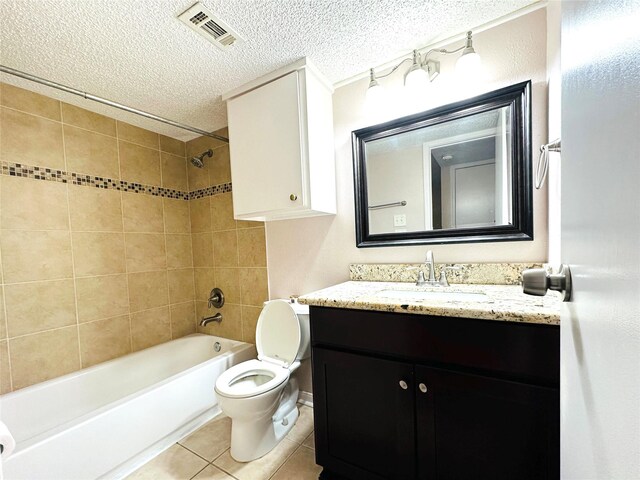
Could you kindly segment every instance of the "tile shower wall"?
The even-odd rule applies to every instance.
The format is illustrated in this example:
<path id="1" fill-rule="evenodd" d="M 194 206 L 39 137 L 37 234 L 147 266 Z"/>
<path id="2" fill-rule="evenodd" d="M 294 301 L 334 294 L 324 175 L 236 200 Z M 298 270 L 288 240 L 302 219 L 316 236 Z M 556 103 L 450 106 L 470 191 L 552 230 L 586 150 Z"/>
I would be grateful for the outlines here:
<path id="1" fill-rule="evenodd" d="M 199 326 L 199 331 L 210 334 L 255 343 L 255 328 L 262 304 L 269 297 L 268 288 L 264 222 L 235 221 L 233 217 L 232 193 L 227 192 L 190 200 L 192 243 L 194 260 L 197 318 L 213 315 L 219 311 L 224 316 L 221 324 L 213 323 L 203 328 Z M 204 168 L 199 169 L 189 165 L 188 178 L 191 191 L 199 192 L 217 185 L 224 185 L 231 181 L 228 145 L 207 137 L 200 137 L 187 143 L 187 158 L 201 154 L 209 149 L 213 149 L 213 157 L 204 159 Z M 212 286 L 220 287 L 225 295 L 225 304 L 221 310 L 207 308 L 207 300 Z M 228 135 L 225 129 L 221 135 Z"/>
<path id="2" fill-rule="evenodd" d="M 224 260 L 226 253 L 232 256 L 239 276 L 239 253 L 218 248 L 218 262 L 213 264 L 213 225 L 218 225 L 218 203 L 206 196 L 189 202 L 189 192 L 216 185 L 198 195 L 211 195 L 230 190 L 230 183 L 222 186 L 215 175 L 200 184 L 202 172 L 188 173 L 195 168 L 187 165 L 185 143 L 6 84 L 0 85 L 0 160 L 2 164 L 0 187 L 0 393 L 15 390 L 196 331 L 196 305 L 201 313 L 206 309 L 204 291 L 213 287 L 216 274 L 205 276 L 199 271 L 234 262 Z M 242 339 L 242 305 L 232 294 L 230 300 L 237 300 L 237 313 L 231 304 L 219 334 Z M 211 234 L 210 251 L 203 247 L 202 238 L 192 232 Z M 209 224 L 202 219 L 202 204 L 211 205 Z M 215 151 L 226 151 L 226 170 L 228 174 L 228 148 L 218 144 Z M 245 316 L 251 322 L 251 306 L 249 302 Z M 195 205 L 193 217 L 190 213 L 190 206 Z"/>

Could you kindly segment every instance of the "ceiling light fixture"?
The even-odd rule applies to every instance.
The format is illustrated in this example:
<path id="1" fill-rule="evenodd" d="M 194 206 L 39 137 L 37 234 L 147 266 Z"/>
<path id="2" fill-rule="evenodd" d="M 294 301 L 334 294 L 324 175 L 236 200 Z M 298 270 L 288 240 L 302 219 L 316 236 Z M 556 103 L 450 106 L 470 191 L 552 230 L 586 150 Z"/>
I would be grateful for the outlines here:
<path id="1" fill-rule="evenodd" d="M 462 51 L 462 56 L 456 61 L 456 72 L 458 75 L 469 76 L 475 75 L 480 65 L 480 57 L 475 51 L 473 47 L 472 32 L 468 30 L 467 34 L 465 44 L 458 48 L 453 50 L 439 49 L 433 49 L 429 50 L 425 53 L 420 53 L 419 50 L 414 50 L 411 58 L 406 58 L 401 61 L 384 74 L 376 74 L 373 68 L 370 71 L 370 80 L 367 92 L 367 104 L 373 101 L 380 102 L 380 98 L 384 93 L 383 89 L 377 80 L 389 76 L 399 69 L 407 60 L 413 62 L 404 76 L 404 85 L 409 88 L 428 86 L 430 82 L 433 82 L 440 72 L 440 62 L 435 60 L 428 60 L 429 55 L 433 53 L 446 54 L 444 55 L 453 54 Z"/>

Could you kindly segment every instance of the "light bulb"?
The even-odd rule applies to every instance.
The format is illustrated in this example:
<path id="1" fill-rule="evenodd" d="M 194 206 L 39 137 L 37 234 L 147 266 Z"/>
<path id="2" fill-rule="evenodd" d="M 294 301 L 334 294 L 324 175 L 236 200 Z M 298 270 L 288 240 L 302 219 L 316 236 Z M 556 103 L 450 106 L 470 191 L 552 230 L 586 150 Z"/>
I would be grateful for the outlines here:
<path id="1" fill-rule="evenodd" d="M 369 86 L 366 92 L 366 96 L 365 101 L 366 107 L 370 112 L 374 112 L 382 107 L 385 99 L 386 93 L 381 85 L 376 81 L 373 69 L 370 69 L 370 81 Z"/>
<path id="2" fill-rule="evenodd" d="M 456 74 L 462 77 L 473 77 L 477 76 L 480 72 L 481 61 L 480 56 L 473 50 L 464 54 L 460 57 L 458 59 L 456 63 Z"/>
<path id="3" fill-rule="evenodd" d="M 415 66 L 418 68 L 413 68 L 409 71 L 405 77 L 405 86 L 411 89 L 415 89 L 424 88 L 429 85 L 429 74 L 422 68 Z"/>

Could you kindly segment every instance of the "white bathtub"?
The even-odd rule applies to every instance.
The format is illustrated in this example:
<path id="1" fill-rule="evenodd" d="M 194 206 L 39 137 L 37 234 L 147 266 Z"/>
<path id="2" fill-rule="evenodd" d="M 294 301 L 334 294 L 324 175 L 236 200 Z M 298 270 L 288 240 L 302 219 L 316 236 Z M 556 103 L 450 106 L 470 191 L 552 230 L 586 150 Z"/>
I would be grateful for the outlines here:
<path id="1" fill-rule="evenodd" d="M 220 413 L 214 387 L 217 377 L 232 365 L 255 357 L 255 347 L 250 344 L 199 334 L 195 334 L 153 347 L 5 395 L 0 397 L 0 417 L 17 441 L 16 451 L 3 464 L 5 480 L 85 480 L 101 478 L 117 479 L 123 477 L 170 445 Z M 218 354 L 213 350 L 216 341 L 223 346 Z"/>

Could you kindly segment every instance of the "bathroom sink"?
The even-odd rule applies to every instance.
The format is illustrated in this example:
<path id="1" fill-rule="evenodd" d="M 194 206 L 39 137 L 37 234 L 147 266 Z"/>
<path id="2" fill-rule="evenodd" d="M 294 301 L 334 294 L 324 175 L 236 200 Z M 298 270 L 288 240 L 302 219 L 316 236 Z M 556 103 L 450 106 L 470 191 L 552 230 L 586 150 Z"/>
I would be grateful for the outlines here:
<path id="1" fill-rule="evenodd" d="M 485 302 L 490 301 L 489 297 L 483 293 L 473 292 L 447 291 L 427 291 L 405 290 L 383 290 L 376 294 L 386 298 L 401 300 L 424 301 L 458 301 Z"/>

